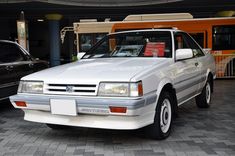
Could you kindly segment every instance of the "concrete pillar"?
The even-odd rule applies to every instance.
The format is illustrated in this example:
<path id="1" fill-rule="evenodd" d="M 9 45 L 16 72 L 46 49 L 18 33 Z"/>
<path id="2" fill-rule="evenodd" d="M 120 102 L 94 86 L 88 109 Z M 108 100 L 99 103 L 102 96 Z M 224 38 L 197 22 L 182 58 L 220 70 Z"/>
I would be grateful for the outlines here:
<path id="1" fill-rule="evenodd" d="M 58 14 L 47 14 L 46 17 L 47 18 L 49 22 L 49 26 L 50 46 L 50 65 L 51 67 L 55 66 L 60 65 L 60 34 L 59 25 L 59 21 L 62 17 L 62 15 Z"/>

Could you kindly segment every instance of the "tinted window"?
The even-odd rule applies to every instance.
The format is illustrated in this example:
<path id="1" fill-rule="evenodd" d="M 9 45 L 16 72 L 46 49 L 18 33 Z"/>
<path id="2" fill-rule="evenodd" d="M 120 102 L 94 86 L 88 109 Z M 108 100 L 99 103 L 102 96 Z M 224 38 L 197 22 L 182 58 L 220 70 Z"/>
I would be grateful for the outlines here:
<path id="1" fill-rule="evenodd" d="M 215 50 L 231 50 L 235 49 L 235 25 L 228 25 L 226 26 L 214 26 L 213 29 L 213 44 L 212 49 Z"/>
<path id="2" fill-rule="evenodd" d="M 6 43 L 2 42 L 1 44 L 0 42 L 0 62 L 5 63 L 11 62 L 20 61 L 24 60 L 24 56 L 23 58 L 22 53 L 18 46 L 14 44 L 10 43 Z"/>
<path id="3" fill-rule="evenodd" d="M 190 36 L 194 38 L 193 39 L 202 47 L 205 48 L 204 45 L 204 33 L 190 33 Z"/>
<path id="4" fill-rule="evenodd" d="M 197 57 L 204 56 L 204 53 L 203 52 L 197 44 L 193 40 L 188 34 L 180 32 L 179 32 L 175 34 L 175 47 L 176 51 L 178 49 L 188 49 L 186 48 L 192 49 L 194 57 Z"/>

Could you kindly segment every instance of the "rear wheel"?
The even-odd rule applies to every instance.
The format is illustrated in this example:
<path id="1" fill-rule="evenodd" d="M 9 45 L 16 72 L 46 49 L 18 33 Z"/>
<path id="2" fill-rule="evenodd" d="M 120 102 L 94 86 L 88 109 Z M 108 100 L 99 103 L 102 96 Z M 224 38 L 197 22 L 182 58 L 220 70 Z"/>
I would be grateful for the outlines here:
<path id="1" fill-rule="evenodd" d="M 160 96 L 157 104 L 155 116 L 153 124 L 147 127 L 147 135 L 154 139 L 164 139 L 168 137 L 170 133 L 172 121 L 172 112 L 173 112 L 172 108 L 173 102 L 172 95 L 168 92 L 162 92 Z"/>
<path id="2" fill-rule="evenodd" d="M 208 108 L 210 105 L 211 97 L 212 89 L 211 82 L 208 80 L 206 83 L 206 84 L 203 89 L 201 93 L 202 94 L 199 94 L 196 98 L 196 103 L 199 108 Z"/>

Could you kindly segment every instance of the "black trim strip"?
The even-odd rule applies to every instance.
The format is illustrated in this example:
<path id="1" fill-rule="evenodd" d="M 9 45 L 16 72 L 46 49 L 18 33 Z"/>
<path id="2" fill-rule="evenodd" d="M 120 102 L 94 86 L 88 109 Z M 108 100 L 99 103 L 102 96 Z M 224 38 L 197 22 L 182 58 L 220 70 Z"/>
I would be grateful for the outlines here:
<path id="1" fill-rule="evenodd" d="M 179 88 L 176 88 L 176 92 L 178 93 L 186 89 L 191 87 L 192 86 L 193 86 L 197 84 L 205 81 L 205 78 L 201 79 L 203 78 L 201 78 L 197 80 L 192 82 L 192 83 L 185 85 Z"/>
<path id="2" fill-rule="evenodd" d="M 4 88 L 11 87 L 18 85 L 19 85 L 19 82 L 10 82 L 12 83 L 7 83 L 0 85 L 0 89 Z"/>
<path id="3" fill-rule="evenodd" d="M 180 104 L 186 100 L 191 98 L 197 94 L 197 92 L 194 92 L 184 97 L 182 97 L 182 98 L 178 100 L 179 105 Z"/>

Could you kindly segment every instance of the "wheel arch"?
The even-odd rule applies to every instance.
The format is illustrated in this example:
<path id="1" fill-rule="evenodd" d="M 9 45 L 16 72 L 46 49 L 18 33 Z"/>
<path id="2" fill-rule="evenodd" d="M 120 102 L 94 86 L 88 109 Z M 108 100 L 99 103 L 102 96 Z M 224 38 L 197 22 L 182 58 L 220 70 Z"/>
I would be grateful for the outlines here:
<path id="1" fill-rule="evenodd" d="M 176 117 L 178 113 L 178 105 L 177 101 L 176 92 L 175 88 L 173 86 L 171 81 L 166 79 L 167 80 L 161 81 L 161 82 L 158 87 L 157 92 L 158 98 L 157 96 L 157 100 L 158 102 L 160 95 L 161 97 L 161 93 L 165 91 L 169 92 L 172 96 L 173 100 L 173 107 L 172 105 L 173 111 L 173 116 Z"/>

